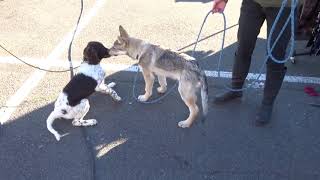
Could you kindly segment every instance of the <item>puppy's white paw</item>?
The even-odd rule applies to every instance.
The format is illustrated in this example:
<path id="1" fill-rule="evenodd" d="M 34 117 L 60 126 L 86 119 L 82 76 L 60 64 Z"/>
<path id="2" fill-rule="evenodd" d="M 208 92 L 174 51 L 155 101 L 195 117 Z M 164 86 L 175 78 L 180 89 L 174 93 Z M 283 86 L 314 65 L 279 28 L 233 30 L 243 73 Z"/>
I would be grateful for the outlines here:
<path id="1" fill-rule="evenodd" d="M 187 128 L 191 126 L 191 123 L 186 120 L 182 121 L 181 120 L 178 124 L 179 127 L 183 128 Z"/>
<path id="2" fill-rule="evenodd" d="M 161 87 L 161 86 L 157 88 L 157 92 L 162 94 L 166 92 L 167 88 L 165 87 Z"/>
<path id="3" fill-rule="evenodd" d="M 122 100 L 123 99 L 119 96 L 117 96 L 113 98 L 114 100 L 118 102 Z"/>
<path id="4" fill-rule="evenodd" d="M 116 86 L 116 83 L 114 82 L 109 83 L 107 86 L 110 88 L 114 88 L 112 87 Z"/>
<path id="5" fill-rule="evenodd" d="M 148 97 L 144 95 L 140 95 L 139 97 L 138 95 L 138 99 L 140 102 L 144 102 L 148 100 Z"/>
<path id="6" fill-rule="evenodd" d="M 89 119 L 84 121 L 86 122 L 85 125 L 86 126 L 92 126 L 97 124 L 97 120 L 95 119 Z"/>
<path id="7" fill-rule="evenodd" d="M 72 123 L 73 126 L 82 126 L 83 122 L 82 124 L 82 121 L 78 120 L 73 120 Z"/>
<path id="8" fill-rule="evenodd" d="M 61 135 L 59 134 L 54 134 L 55 137 L 57 141 L 60 141 L 61 137 Z"/>
<path id="9" fill-rule="evenodd" d="M 95 119 L 91 119 L 87 120 L 73 120 L 72 123 L 73 126 L 92 126 L 97 124 L 97 120 Z"/>

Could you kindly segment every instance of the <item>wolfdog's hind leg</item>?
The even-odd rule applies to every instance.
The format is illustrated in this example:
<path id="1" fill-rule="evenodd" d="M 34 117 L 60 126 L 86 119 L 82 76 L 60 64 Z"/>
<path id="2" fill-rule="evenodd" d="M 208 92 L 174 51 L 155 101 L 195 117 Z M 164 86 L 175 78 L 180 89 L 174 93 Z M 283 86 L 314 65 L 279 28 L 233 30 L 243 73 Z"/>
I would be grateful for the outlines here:
<path id="1" fill-rule="evenodd" d="M 186 128 L 191 126 L 193 122 L 196 118 L 199 111 L 199 109 L 196 103 L 197 99 L 195 88 L 189 83 L 185 82 L 180 82 L 178 89 L 182 99 L 188 107 L 190 113 L 187 119 L 178 123 L 178 126 L 182 128 Z"/>
<path id="2" fill-rule="evenodd" d="M 158 80 L 160 85 L 161 86 L 157 88 L 158 93 L 165 93 L 167 89 L 167 85 L 166 78 L 165 76 L 158 75 Z"/>

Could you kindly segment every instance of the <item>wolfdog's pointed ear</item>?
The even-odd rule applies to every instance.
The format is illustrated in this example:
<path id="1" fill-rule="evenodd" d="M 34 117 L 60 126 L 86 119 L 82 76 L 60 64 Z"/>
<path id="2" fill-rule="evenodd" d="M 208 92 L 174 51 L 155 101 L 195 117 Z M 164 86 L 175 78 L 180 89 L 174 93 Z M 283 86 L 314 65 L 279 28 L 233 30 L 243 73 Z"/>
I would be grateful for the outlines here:
<path id="1" fill-rule="evenodd" d="M 120 43 L 124 42 L 123 41 L 123 37 L 122 39 L 119 35 L 117 38 L 117 41 Z"/>
<path id="2" fill-rule="evenodd" d="M 120 25 L 119 28 L 120 36 L 126 38 L 130 37 L 129 36 L 125 29 Z"/>

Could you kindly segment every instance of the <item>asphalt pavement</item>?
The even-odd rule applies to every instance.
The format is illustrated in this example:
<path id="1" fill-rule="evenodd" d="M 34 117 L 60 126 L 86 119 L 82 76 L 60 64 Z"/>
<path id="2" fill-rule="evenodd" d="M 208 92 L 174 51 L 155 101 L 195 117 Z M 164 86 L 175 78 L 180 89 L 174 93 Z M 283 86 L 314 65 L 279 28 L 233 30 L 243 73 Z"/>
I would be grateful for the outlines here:
<path id="1" fill-rule="evenodd" d="M 70 120 L 57 120 L 53 125 L 63 136 L 59 143 L 46 128 L 46 119 L 52 110 L 55 99 L 69 79 L 69 73 L 50 73 L 36 74 L 36 70 L 12 60 L 5 51 L 0 50 L 0 95 L 1 114 L 14 110 L 6 122 L 0 126 L 0 180 L 127 180 L 143 179 L 166 180 L 234 180 L 299 180 L 303 179 L 314 180 L 320 179 L 320 142 L 319 138 L 320 116 L 319 107 L 310 106 L 309 103 L 319 103 L 319 97 L 311 97 L 304 93 L 304 86 L 311 86 L 320 91 L 319 57 L 302 56 L 296 58 L 296 64 L 287 63 L 288 73 L 275 105 L 271 124 L 265 127 L 254 127 L 255 114 L 262 99 L 263 88 L 256 86 L 245 91 L 243 99 L 223 105 L 214 105 L 209 102 L 209 112 L 206 118 L 200 115 L 192 128 L 182 129 L 177 126 L 178 122 L 187 118 L 188 110 L 176 90 L 156 104 L 147 105 L 136 102 L 132 96 L 133 79 L 135 74 L 129 67 L 137 63 L 124 56 L 113 57 L 102 61 L 107 70 L 106 83 L 113 81 L 117 83 L 115 89 L 124 100 L 120 103 L 112 101 L 110 97 L 97 92 L 89 98 L 91 108 L 85 118 L 95 118 L 98 122 L 97 126 L 83 128 L 73 127 Z M 73 45 L 72 57 L 78 63 L 81 59 L 83 49 L 88 41 L 95 40 L 103 42 L 107 47 L 112 45 L 118 34 L 118 25 L 123 25 L 131 35 L 177 50 L 191 54 L 194 41 L 204 17 L 211 7 L 211 0 L 164 0 L 160 1 L 140 0 L 124 0 L 94 1 L 84 1 L 84 12 L 81 26 Z M 67 36 L 74 28 L 80 9 L 80 1 L 32 1 L 2 0 L 0 4 L 0 43 L 20 57 L 52 69 L 62 70 L 68 67 L 56 65 L 58 61 L 66 62 L 68 40 Z M 209 72 L 216 72 L 222 33 L 214 34 L 222 29 L 222 20 L 219 14 L 208 18 L 202 37 L 206 39 L 200 42 L 195 53 L 202 68 Z M 237 44 L 236 33 L 241 1 L 230 1 L 226 10 L 228 32 L 221 71 L 231 72 L 233 56 Z M 265 54 L 266 30 L 264 25 L 261 31 L 253 57 L 253 63 L 249 72 L 254 74 L 258 73 Z M 223 92 L 230 81 L 229 77 L 218 78 L 214 76 L 208 76 L 210 101 L 216 94 Z M 141 74 L 137 83 L 137 93 L 143 93 L 144 82 Z M 305 51 L 305 41 L 296 41 L 296 49 L 300 52 Z M 155 83 L 153 98 L 161 97 L 155 90 L 159 83 Z M 128 66 L 120 70 L 112 69 L 115 65 Z M 174 81 L 169 81 L 169 88 L 174 85 Z M 30 79 L 34 75 L 39 78 Z M 15 96 L 19 92 L 23 95 Z"/>

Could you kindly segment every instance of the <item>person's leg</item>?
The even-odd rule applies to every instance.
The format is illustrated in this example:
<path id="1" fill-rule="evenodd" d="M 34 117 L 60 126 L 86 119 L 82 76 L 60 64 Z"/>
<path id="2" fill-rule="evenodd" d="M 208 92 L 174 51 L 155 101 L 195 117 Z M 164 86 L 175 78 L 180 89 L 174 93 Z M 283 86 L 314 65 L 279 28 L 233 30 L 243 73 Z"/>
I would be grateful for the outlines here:
<path id="1" fill-rule="evenodd" d="M 262 104 L 258 112 L 256 119 L 256 125 L 260 126 L 266 124 L 270 121 L 271 116 L 274 102 L 279 91 L 281 87 L 284 77 L 286 73 L 286 68 L 283 63 L 279 64 L 275 62 L 268 58 L 267 64 L 266 83 L 265 81 L 264 93 L 263 97 Z M 286 51 L 291 35 L 290 23 L 286 28 L 283 34 L 276 45 L 272 53 L 275 58 L 280 59 L 285 59 Z M 288 17 L 290 12 L 290 8 L 286 8 L 278 22 L 274 32 L 271 38 L 271 46 L 279 34 L 285 23 Z M 265 8 L 267 22 L 267 26 L 268 36 L 269 38 L 270 30 L 278 13 L 279 8 Z"/>
<path id="2" fill-rule="evenodd" d="M 240 89 L 242 88 L 249 70 L 251 62 L 251 57 L 256 43 L 257 37 L 260 31 L 260 29 L 265 19 L 265 15 L 261 6 L 257 3 L 252 0 L 243 0 L 241 10 L 239 21 L 239 27 L 237 36 L 238 40 L 238 47 L 235 55 L 232 74 L 231 87 L 234 89 Z M 219 95 L 214 98 L 214 103 L 222 103 L 238 98 L 242 96 L 242 92 L 229 91 Z"/>

